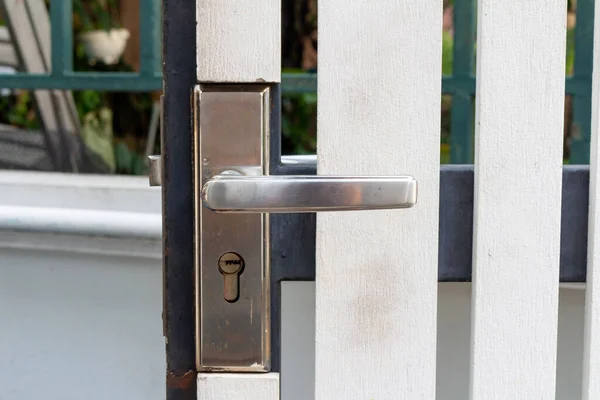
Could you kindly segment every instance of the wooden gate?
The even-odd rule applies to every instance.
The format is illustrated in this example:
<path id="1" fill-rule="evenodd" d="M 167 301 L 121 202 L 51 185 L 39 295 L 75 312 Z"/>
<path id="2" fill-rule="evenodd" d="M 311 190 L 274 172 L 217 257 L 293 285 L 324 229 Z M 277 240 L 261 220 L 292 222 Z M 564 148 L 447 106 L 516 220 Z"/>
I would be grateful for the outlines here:
<path id="1" fill-rule="evenodd" d="M 584 173 L 562 166 L 565 75 L 566 0 L 477 1 L 477 38 L 474 183 L 472 207 L 456 201 L 462 187 L 453 192 L 451 176 L 468 176 L 467 169 L 440 169 L 440 113 L 442 42 L 442 1 L 376 0 L 320 0 L 319 5 L 317 175 L 412 175 L 419 183 L 417 204 L 411 209 L 316 214 L 316 240 L 310 230 L 298 236 L 281 226 L 307 227 L 314 223 L 314 216 L 281 216 L 271 220 L 273 319 L 277 319 L 278 284 L 283 278 L 316 279 L 315 399 L 447 399 L 436 390 L 438 281 L 443 274 L 451 280 L 471 280 L 449 268 L 448 258 L 471 248 L 472 292 L 469 398 L 474 399 L 555 399 L 556 386 L 559 283 L 573 266 L 564 261 L 566 236 L 575 232 L 574 242 L 586 241 L 585 232 L 571 224 L 568 217 L 585 211 L 565 210 L 569 196 L 580 196 L 586 188 L 563 185 L 571 175 Z M 271 373 L 196 372 L 194 339 L 193 223 L 183 220 L 193 214 L 190 134 L 189 91 L 195 83 L 266 83 L 277 91 L 281 82 L 281 0 L 195 0 L 195 27 L 181 25 L 182 20 L 192 24 L 191 6 L 165 5 L 165 121 L 163 164 L 165 242 L 166 322 L 169 399 L 197 398 L 207 400 L 274 400 L 280 397 L 279 364 L 275 356 Z M 592 138 L 589 180 L 589 223 L 582 398 L 600 399 L 600 319 L 597 235 L 598 132 L 600 73 L 595 70 L 593 83 Z M 276 155 L 270 173 L 274 175 L 296 174 L 311 167 L 291 166 Z M 473 240 L 461 248 L 452 248 L 466 241 L 455 240 L 458 231 L 472 219 Z M 295 271 L 313 256 L 315 273 L 286 274 L 285 268 Z M 277 247 L 301 238 L 287 259 Z M 277 320 L 270 331 L 274 354 L 279 351 Z M 186 41 L 192 33 L 196 39 L 193 56 Z M 600 27 L 596 25 L 594 36 L 600 42 Z M 594 64 L 600 64 L 596 50 Z"/>

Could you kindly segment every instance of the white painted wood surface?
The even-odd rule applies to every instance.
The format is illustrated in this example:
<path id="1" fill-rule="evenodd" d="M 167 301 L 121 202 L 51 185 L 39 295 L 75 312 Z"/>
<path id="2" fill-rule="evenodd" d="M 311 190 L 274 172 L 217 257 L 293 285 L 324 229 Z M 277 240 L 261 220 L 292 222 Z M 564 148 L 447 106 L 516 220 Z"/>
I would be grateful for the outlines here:
<path id="1" fill-rule="evenodd" d="M 554 399 L 555 389 L 559 268 L 564 98 L 564 80 L 566 0 L 547 0 L 543 2 L 524 0 L 505 1 L 479 0 L 478 6 L 477 85 L 474 240 L 474 274 L 471 371 L 471 400 L 511 399 Z"/>
<path id="2" fill-rule="evenodd" d="M 417 3 L 393 0 L 319 1 L 318 174 L 396 175 L 411 174 L 419 181 L 419 202 L 413 209 L 317 214 L 316 299 L 316 399 L 433 399 L 435 395 L 436 299 L 437 289 L 439 173 L 441 37 L 442 1 L 438 0 Z"/>
<path id="3" fill-rule="evenodd" d="M 196 0 L 197 8 L 197 80 L 201 82 L 243 82 L 247 83 L 258 82 L 280 82 L 281 76 L 281 0 L 246 0 L 242 1 Z M 218 400 L 222 399 L 251 400 L 261 399 L 268 400 L 279 400 L 279 373 L 261 374 L 236 373 L 230 374 L 212 374 L 198 374 L 197 380 L 198 400 Z"/>
<path id="4" fill-rule="evenodd" d="M 254 0 L 234 1 L 212 0 L 196 0 L 197 6 L 197 78 L 203 82 L 279 82 L 281 78 L 281 0 Z"/>
<path id="5" fill-rule="evenodd" d="M 600 212 L 600 187 L 599 182 L 600 172 L 598 163 L 600 159 L 600 144 L 599 140 L 600 130 L 599 118 L 600 114 L 600 1 L 595 2 L 594 53 L 594 68 L 592 82 L 592 122 L 590 156 L 590 176 L 588 242 L 586 304 L 584 339 L 583 377 L 582 396 L 584 400 L 591 400 L 600 398 L 600 266 Z"/>
<path id="6" fill-rule="evenodd" d="M 279 373 L 255 374 L 246 374 L 242 373 L 236 374 L 206 373 L 199 373 L 197 379 L 198 400 L 279 400 Z"/>

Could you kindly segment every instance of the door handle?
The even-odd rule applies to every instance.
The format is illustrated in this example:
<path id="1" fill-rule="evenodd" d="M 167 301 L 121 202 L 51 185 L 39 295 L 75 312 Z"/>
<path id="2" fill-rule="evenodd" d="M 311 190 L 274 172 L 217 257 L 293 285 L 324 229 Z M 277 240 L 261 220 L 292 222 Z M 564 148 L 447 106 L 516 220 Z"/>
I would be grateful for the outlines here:
<path id="1" fill-rule="evenodd" d="M 197 370 L 207 372 L 265 372 L 271 369 L 271 299 L 272 283 L 271 272 L 270 213 L 305 213 L 337 211 L 396 209 L 410 208 L 417 203 L 417 181 L 411 176 L 294 176 L 270 175 L 271 135 L 279 135 L 278 86 L 264 83 L 245 83 L 225 84 L 201 83 L 194 87 L 192 98 L 193 160 L 194 237 L 196 304 L 196 350 Z M 162 185 L 161 157 L 150 157 L 149 161 L 150 185 Z M 314 157 L 303 157 L 302 162 L 314 163 Z M 285 164 L 291 161 L 283 157 L 280 161 Z"/>
<path id="2" fill-rule="evenodd" d="M 405 176 L 247 176 L 235 171 L 225 171 L 208 180 L 202 188 L 202 202 L 205 207 L 218 213 L 299 213 L 325 211 L 342 211 L 410 208 L 415 205 L 417 200 L 417 182 L 413 177 Z"/>

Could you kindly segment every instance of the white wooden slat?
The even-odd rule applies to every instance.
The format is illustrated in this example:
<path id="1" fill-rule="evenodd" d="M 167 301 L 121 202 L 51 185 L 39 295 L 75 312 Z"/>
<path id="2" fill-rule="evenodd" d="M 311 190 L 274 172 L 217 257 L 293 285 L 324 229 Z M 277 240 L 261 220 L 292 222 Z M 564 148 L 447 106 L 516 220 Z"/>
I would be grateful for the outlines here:
<path id="1" fill-rule="evenodd" d="M 197 10 L 196 41 L 197 59 L 197 80 L 201 82 L 280 82 L 281 72 L 281 0 L 246 0 L 242 1 L 196 0 Z M 197 377 L 197 400 L 280 400 L 280 382 L 278 373 L 257 374 L 251 373 L 200 373 Z"/>
<path id="2" fill-rule="evenodd" d="M 437 278 L 438 248 L 441 38 L 442 0 L 415 2 L 392 0 L 330 0 L 319 2 L 318 174 L 396 175 L 409 174 L 419 181 L 419 202 L 413 209 L 330 213 L 318 213 L 317 218 L 316 297 L 316 399 L 435 399 Z"/>
<path id="3" fill-rule="evenodd" d="M 234 1 L 212 0 L 197 0 L 197 75 L 199 80 L 205 82 L 281 82 L 281 0 L 254 0 Z"/>
<path id="4" fill-rule="evenodd" d="M 600 245 L 598 241 L 600 237 L 600 170 L 598 165 L 600 158 L 600 143 L 599 139 L 600 131 L 600 24 L 600 1 L 596 1 L 595 8 L 594 41 L 593 63 L 594 67 L 592 81 L 592 122 L 590 156 L 590 177 L 588 229 L 588 246 L 586 292 L 583 369 L 582 399 L 589 400 L 600 398 L 600 302 L 598 298 L 600 294 Z"/>
<path id="5" fill-rule="evenodd" d="M 493 0 L 478 0 L 475 180 L 474 241 L 474 260 L 471 359 L 471 400 L 513 399 L 551 399 L 555 396 L 562 170 L 566 17 L 566 0 L 546 0 L 542 2 L 526 0 L 501 1 Z"/>
<path id="6" fill-rule="evenodd" d="M 246 374 L 242 373 L 236 374 L 206 373 L 200 373 L 197 378 L 197 391 L 198 389 L 197 400 L 279 400 L 279 373 L 255 374 Z"/>

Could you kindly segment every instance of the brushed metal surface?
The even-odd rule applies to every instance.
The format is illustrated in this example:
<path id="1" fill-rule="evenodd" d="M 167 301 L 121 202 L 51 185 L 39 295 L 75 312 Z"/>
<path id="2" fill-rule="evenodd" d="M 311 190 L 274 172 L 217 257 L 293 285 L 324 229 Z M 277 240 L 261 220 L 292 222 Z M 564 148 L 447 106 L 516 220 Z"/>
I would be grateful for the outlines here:
<path id="1" fill-rule="evenodd" d="M 270 370 L 270 261 L 266 254 L 269 245 L 268 214 L 218 214 L 202 205 L 200 193 L 203 186 L 214 176 L 224 171 L 234 169 L 249 175 L 265 175 L 269 173 L 267 152 L 268 144 L 270 93 L 268 85 L 211 85 L 195 86 L 193 101 L 194 117 L 195 235 L 197 294 L 196 310 L 197 330 L 197 367 L 199 371 L 244 371 L 261 372 Z M 219 268 L 219 258 L 229 251 L 240 255 L 244 261 L 244 269 L 238 276 L 236 301 L 227 301 L 224 297 L 230 297 L 230 293 L 224 293 L 224 277 Z"/>
<path id="2" fill-rule="evenodd" d="M 207 181 L 203 188 L 202 195 L 204 206 L 217 212 L 238 213 L 275 213 L 364 210 L 409 208 L 415 205 L 417 200 L 417 183 L 414 178 L 407 176 L 376 177 L 348 176 L 248 176 L 238 175 L 232 171 L 227 171 L 227 174 L 220 174 Z"/>
<path id="3" fill-rule="evenodd" d="M 149 170 L 149 180 L 150 186 L 162 186 L 162 157 L 159 155 L 152 155 L 148 156 Z"/>

